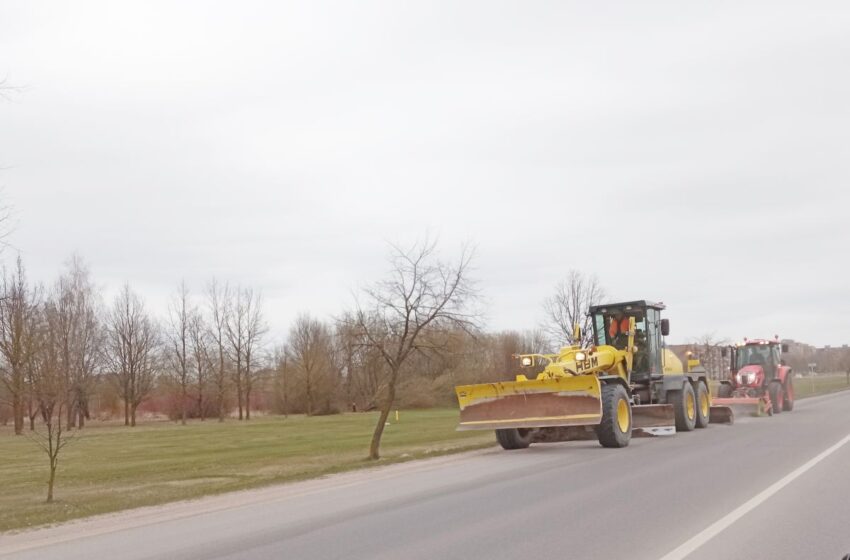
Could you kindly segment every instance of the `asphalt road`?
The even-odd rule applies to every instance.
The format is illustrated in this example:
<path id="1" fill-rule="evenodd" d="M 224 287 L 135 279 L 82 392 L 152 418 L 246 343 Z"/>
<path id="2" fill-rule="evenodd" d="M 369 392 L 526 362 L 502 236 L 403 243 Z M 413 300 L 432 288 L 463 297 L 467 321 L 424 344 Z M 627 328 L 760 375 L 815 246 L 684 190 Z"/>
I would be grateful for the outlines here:
<path id="1" fill-rule="evenodd" d="M 206 511 L 198 503 L 177 516 L 147 517 L 99 527 L 97 521 L 0 538 L 0 552 L 18 549 L 7 557 L 24 559 L 157 558 L 184 559 L 282 558 L 301 559 L 581 559 L 585 558 L 674 559 L 839 559 L 850 550 L 850 392 L 797 402 L 797 410 L 771 418 L 744 418 L 732 426 L 719 425 L 667 438 L 635 439 L 627 449 L 607 450 L 592 441 L 537 445 L 522 451 L 491 450 L 292 485 L 280 491 L 272 489 L 236 507 Z"/>

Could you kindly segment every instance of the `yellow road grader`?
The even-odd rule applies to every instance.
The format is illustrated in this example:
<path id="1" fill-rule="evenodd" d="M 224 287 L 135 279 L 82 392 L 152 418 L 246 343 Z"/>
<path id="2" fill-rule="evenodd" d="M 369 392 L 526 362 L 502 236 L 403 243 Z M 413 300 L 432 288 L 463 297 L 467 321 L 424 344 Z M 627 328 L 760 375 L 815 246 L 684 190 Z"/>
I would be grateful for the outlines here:
<path id="1" fill-rule="evenodd" d="M 664 346 L 664 337 L 669 334 L 669 321 L 660 317 L 665 305 L 642 300 L 593 306 L 588 310 L 592 319 L 593 343 L 587 346 L 566 346 L 555 354 L 524 354 L 515 356 L 529 373 L 518 375 L 515 381 L 510 381 L 458 386 L 456 392 L 460 407 L 459 430 L 495 430 L 498 443 L 505 449 L 527 448 L 531 443 L 597 439 L 602 446 L 616 448 L 628 446 L 632 435 L 665 435 L 706 427 L 710 421 L 731 423 L 733 416 L 730 408 L 712 406 L 706 371 L 695 361 L 688 360 L 686 365 Z M 581 334 L 577 326 L 574 339 L 581 340 Z"/>

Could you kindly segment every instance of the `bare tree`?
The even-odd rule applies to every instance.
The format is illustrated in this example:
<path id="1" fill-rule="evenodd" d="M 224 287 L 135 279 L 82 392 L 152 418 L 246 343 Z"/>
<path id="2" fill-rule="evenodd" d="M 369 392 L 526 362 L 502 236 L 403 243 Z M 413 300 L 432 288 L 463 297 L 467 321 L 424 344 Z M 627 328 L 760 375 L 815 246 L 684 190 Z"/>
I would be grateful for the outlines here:
<path id="1" fill-rule="evenodd" d="M 327 325 L 307 314 L 302 314 L 297 317 L 290 330 L 288 341 L 288 361 L 292 368 L 294 375 L 303 389 L 307 414 L 311 415 L 318 412 L 328 413 L 332 407 L 333 394 L 336 388 L 334 376 L 334 365 L 332 360 L 333 346 L 331 331 Z M 324 401 L 324 406 L 319 409 L 318 401 Z"/>
<path id="2" fill-rule="evenodd" d="M 41 321 L 39 325 L 37 350 L 33 358 L 32 388 L 43 422 L 43 429 L 34 429 L 29 436 L 47 455 L 49 463 L 49 472 L 47 496 L 46 501 L 51 504 L 54 498 L 54 488 L 61 450 L 73 439 L 73 434 L 61 423 L 74 393 L 69 386 L 70 378 L 65 370 L 65 357 L 66 335 L 64 331 L 66 318 L 62 316 L 63 311 L 57 304 L 61 302 L 55 300 L 45 303 Z"/>
<path id="3" fill-rule="evenodd" d="M 15 271 L 3 270 L 0 297 L 0 356 L 3 362 L 0 368 L 0 377 L 10 397 L 12 407 L 15 435 L 21 435 L 24 427 L 24 411 L 28 388 L 27 377 L 31 370 L 31 363 L 37 347 L 35 338 L 37 328 L 39 301 L 39 291 L 31 287 L 27 280 L 22 260 L 18 256 Z"/>
<path id="4" fill-rule="evenodd" d="M 227 350 L 228 356 L 234 367 L 231 372 L 236 392 L 238 412 L 238 420 L 244 420 L 244 401 L 245 347 L 246 343 L 249 307 L 244 300 L 245 296 L 244 291 L 237 287 L 234 291 L 226 292 L 230 297 L 225 300 L 226 310 L 225 333 L 228 345 Z"/>
<path id="5" fill-rule="evenodd" d="M 156 376 L 159 369 L 159 333 L 157 325 L 147 312 L 141 299 L 125 284 L 115 300 L 107 320 L 107 338 L 105 348 L 105 358 L 117 387 L 119 395 L 124 401 L 125 425 L 136 426 L 136 409 L 148 396 L 153 388 Z"/>
<path id="6" fill-rule="evenodd" d="M 191 379 L 191 371 L 190 358 L 191 346 L 190 333 L 192 317 L 194 313 L 189 300 L 189 293 L 184 281 L 180 285 L 169 309 L 169 327 L 167 331 L 167 336 L 169 345 L 167 354 L 170 364 L 171 373 L 179 389 L 181 424 L 186 426 L 188 409 L 188 390 Z"/>
<path id="7" fill-rule="evenodd" d="M 365 344 L 379 351 L 388 371 L 385 396 L 370 446 L 369 457 L 374 460 L 379 458 L 381 437 L 395 399 L 398 378 L 408 359 L 414 352 L 423 350 L 440 351 L 436 338 L 429 337 L 429 333 L 452 328 L 469 331 L 477 329 L 477 315 L 469 309 L 477 294 L 468 276 L 472 254 L 465 248 L 454 265 L 443 263 L 436 256 L 436 244 L 427 240 L 406 249 L 395 247 L 390 258 L 391 270 L 386 278 L 363 291 L 363 303 L 358 301 L 355 315 L 355 325 Z"/>
<path id="8" fill-rule="evenodd" d="M 237 302 L 246 307 L 246 319 L 244 343 L 243 348 L 245 369 L 244 373 L 245 385 L 245 409 L 246 419 L 250 419 L 251 407 L 251 395 L 257 375 L 262 369 L 259 363 L 262 340 L 268 329 L 262 314 L 262 297 L 260 293 L 254 294 L 253 290 L 243 290 L 243 298 L 237 298 Z"/>
<path id="9" fill-rule="evenodd" d="M 214 278 L 208 286 L 208 304 L 211 320 L 210 333 L 213 340 L 217 360 L 214 374 L 219 422 L 224 422 L 226 412 L 225 407 L 227 387 L 227 329 L 229 309 L 228 303 L 229 297 L 229 289 L 226 284 L 222 287 Z"/>
<path id="10" fill-rule="evenodd" d="M 207 381 L 213 370 L 214 366 L 212 355 L 211 333 L 205 323 L 203 315 L 195 308 L 189 318 L 188 330 L 191 349 L 191 366 L 194 371 L 194 377 L 196 384 L 196 407 L 201 421 L 205 420 L 206 409 L 205 392 Z"/>
<path id="11" fill-rule="evenodd" d="M 730 345 L 730 341 L 726 338 L 718 337 L 715 333 L 711 332 L 692 339 L 690 352 L 694 352 L 693 356 L 699 359 L 702 365 L 709 374 L 710 379 L 725 379 L 728 374 L 728 366 L 727 361 L 722 355 L 722 347 Z M 686 361 L 689 356 L 684 357 Z"/>
<path id="12" fill-rule="evenodd" d="M 284 418 L 288 418 L 289 406 L 289 391 L 288 382 L 289 372 L 288 349 L 286 345 L 280 345 L 275 347 L 273 356 L 275 365 L 276 375 L 276 383 L 277 395 L 280 400 L 280 410 L 284 416 Z"/>
<path id="13" fill-rule="evenodd" d="M 571 270 L 565 279 L 557 284 L 553 295 L 544 300 L 543 307 L 545 318 L 541 327 L 551 338 L 553 343 L 559 345 L 570 345 L 579 344 L 586 347 L 592 344 L 592 330 L 591 319 L 587 314 L 590 306 L 600 303 L 606 295 L 598 280 L 595 276 L 589 276 L 577 270 Z M 574 340 L 574 328 L 577 323 L 581 327 L 582 335 L 582 340 Z"/>
<path id="14" fill-rule="evenodd" d="M 250 289 L 236 288 L 230 294 L 225 325 L 225 333 L 229 345 L 228 354 L 234 366 L 232 376 L 237 393 L 238 419 L 250 419 L 250 399 L 256 373 L 261 369 L 257 365 L 259 346 L 267 328 L 263 319 L 261 306 L 262 299 L 260 294 L 256 294 Z"/>
<path id="15" fill-rule="evenodd" d="M 355 380 L 357 376 L 358 355 L 357 330 L 352 326 L 355 322 L 344 315 L 337 321 L 333 339 L 334 353 L 338 358 L 338 365 L 340 381 L 344 384 L 346 406 L 350 406 L 354 412 L 357 408 L 355 397 Z"/>
<path id="16" fill-rule="evenodd" d="M 99 363 L 102 340 L 102 328 L 99 317 L 100 305 L 99 296 L 90 279 L 89 272 L 84 262 L 75 254 L 67 264 L 67 270 L 58 280 L 51 294 L 53 313 L 53 319 L 56 323 L 56 334 L 59 338 L 61 367 L 65 375 L 69 394 L 66 405 L 68 429 L 74 427 L 83 428 L 86 419 L 90 418 L 89 401 L 93 389 Z"/>

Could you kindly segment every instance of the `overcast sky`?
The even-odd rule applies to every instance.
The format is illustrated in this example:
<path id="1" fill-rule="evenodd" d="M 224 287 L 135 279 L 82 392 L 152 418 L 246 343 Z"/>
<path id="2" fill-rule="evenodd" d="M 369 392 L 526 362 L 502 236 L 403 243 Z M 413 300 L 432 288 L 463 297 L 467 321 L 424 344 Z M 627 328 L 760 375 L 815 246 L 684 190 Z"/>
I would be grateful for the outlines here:
<path id="1" fill-rule="evenodd" d="M 46 2 L 0 0 L 0 77 L 25 89 L 0 102 L 0 183 L 16 224 L 2 256 L 8 263 L 19 249 L 34 280 L 49 281 L 74 251 L 84 257 L 108 296 L 126 280 L 160 311 L 182 277 L 198 292 L 212 276 L 262 289 L 275 338 L 281 336 L 299 311 L 329 317 L 352 303 L 352 290 L 383 275 L 388 241 L 408 243 L 431 232 L 448 258 L 466 241 L 477 246 L 476 274 L 487 303 L 489 329 L 531 329 L 541 320 L 541 301 L 571 267 L 597 275 L 613 299 L 651 299 L 665 301 L 675 343 L 709 333 L 731 338 L 781 335 L 820 345 L 850 343 L 850 2 L 831 2 L 398 2 Z"/>

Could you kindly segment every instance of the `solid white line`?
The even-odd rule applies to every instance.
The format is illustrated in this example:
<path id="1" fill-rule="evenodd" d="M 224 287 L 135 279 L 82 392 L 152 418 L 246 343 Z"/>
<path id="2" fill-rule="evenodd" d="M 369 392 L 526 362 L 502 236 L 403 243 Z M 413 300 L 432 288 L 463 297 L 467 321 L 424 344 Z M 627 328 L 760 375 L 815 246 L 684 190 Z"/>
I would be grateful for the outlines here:
<path id="1" fill-rule="evenodd" d="M 660 559 L 661 560 L 682 560 L 732 524 L 772 496 L 800 476 L 850 441 L 850 433 L 838 442 L 787 475 L 702 531 Z"/>

